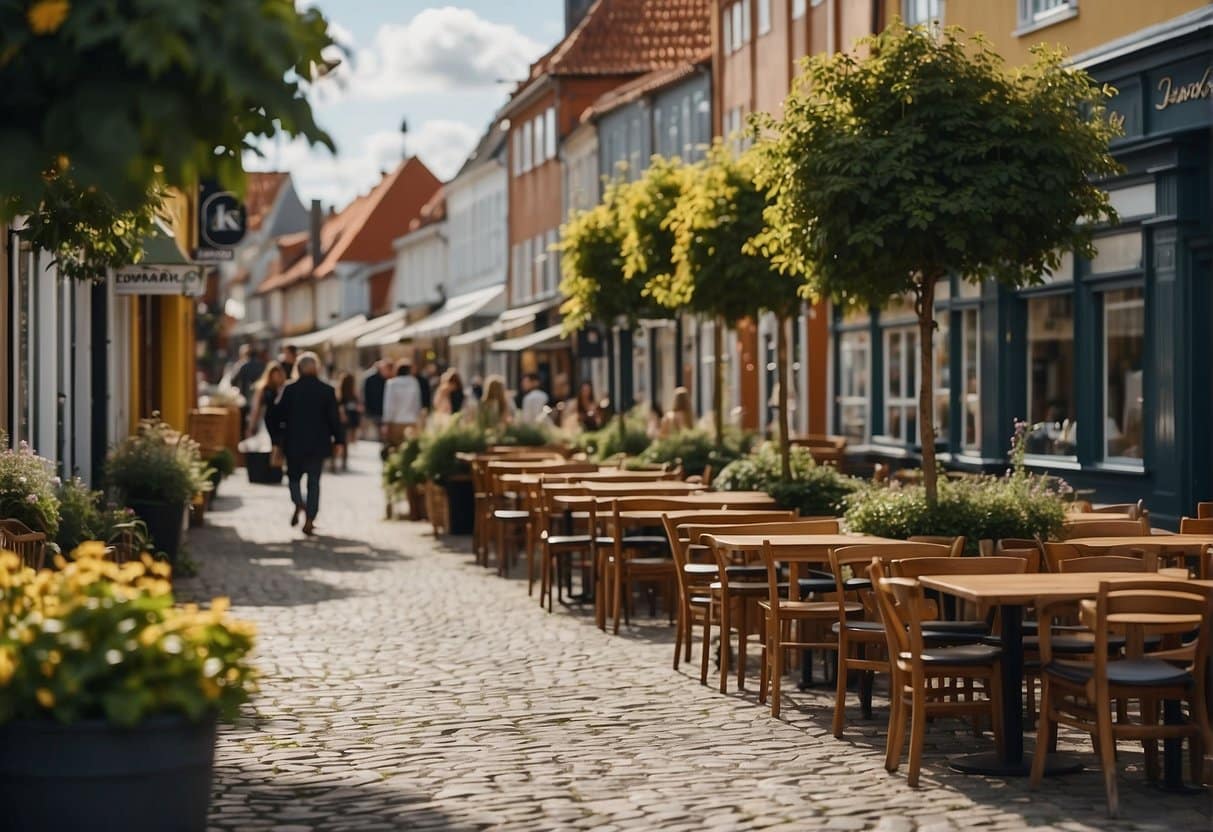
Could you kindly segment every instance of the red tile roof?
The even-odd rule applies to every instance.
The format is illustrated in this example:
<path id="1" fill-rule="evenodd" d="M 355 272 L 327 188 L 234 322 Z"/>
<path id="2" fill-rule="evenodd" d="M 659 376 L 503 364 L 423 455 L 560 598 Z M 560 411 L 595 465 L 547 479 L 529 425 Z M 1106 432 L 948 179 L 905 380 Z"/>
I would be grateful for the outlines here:
<path id="1" fill-rule="evenodd" d="M 273 209 L 281 189 L 291 178 L 288 172 L 252 172 L 247 174 L 244 201 L 246 212 L 248 230 L 257 231 Z"/>
<path id="2" fill-rule="evenodd" d="M 581 122 L 591 121 L 648 95 L 673 85 L 693 75 L 703 67 L 709 65 L 711 60 L 711 51 L 705 51 L 695 60 L 670 68 L 657 70 L 638 77 L 600 96 L 581 116 Z"/>
<path id="3" fill-rule="evenodd" d="M 648 72 L 692 62 L 711 48 L 711 10 L 714 0 L 597 0 L 574 30 L 551 52 L 539 59 L 533 67 L 532 78 L 543 74 L 560 75 L 622 75 Z"/>
<path id="4" fill-rule="evenodd" d="M 339 213 L 326 217 L 321 228 L 321 262 L 315 266 L 309 249 L 309 232 L 299 232 L 278 238 L 279 262 L 258 288 L 259 295 L 284 288 L 306 279 L 323 279 L 332 274 L 338 262 L 375 263 L 393 258 L 392 241 L 405 232 L 427 203 L 441 187 L 441 183 L 417 157 L 410 157 L 382 179 L 368 194 L 357 197 Z"/>

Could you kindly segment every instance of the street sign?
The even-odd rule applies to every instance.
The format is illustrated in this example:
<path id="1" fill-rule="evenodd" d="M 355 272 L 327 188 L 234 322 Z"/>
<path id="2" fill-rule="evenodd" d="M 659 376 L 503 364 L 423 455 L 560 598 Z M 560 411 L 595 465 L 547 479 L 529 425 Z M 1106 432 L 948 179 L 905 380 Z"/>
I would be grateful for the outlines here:
<path id="1" fill-rule="evenodd" d="M 244 238 L 247 228 L 247 218 L 245 207 L 232 192 L 221 189 L 216 183 L 208 181 L 201 186 L 199 201 L 199 248 L 195 258 L 201 261 L 224 260 L 232 259 L 232 250 Z"/>
<path id="2" fill-rule="evenodd" d="M 202 266 L 192 265 L 131 265 L 114 270 L 114 290 L 116 295 L 153 295 L 198 296 L 203 293 L 204 284 Z"/>

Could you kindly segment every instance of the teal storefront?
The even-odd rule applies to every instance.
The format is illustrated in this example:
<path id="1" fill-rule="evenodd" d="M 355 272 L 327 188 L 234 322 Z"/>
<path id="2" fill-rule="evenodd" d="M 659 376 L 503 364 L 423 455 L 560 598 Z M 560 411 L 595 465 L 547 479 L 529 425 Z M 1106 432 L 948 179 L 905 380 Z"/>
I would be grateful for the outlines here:
<path id="1" fill-rule="evenodd" d="M 1110 107 L 1125 131 L 1113 148 L 1125 171 L 1106 185 L 1122 222 L 1098 233 L 1095 259 L 1070 259 L 1044 285 L 1016 292 L 990 284 L 979 287 L 953 283 L 937 304 L 935 408 L 940 456 L 950 468 L 1001 471 L 1015 418 L 1028 420 L 1029 464 L 1060 475 L 1078 488 L 1094 488 L 1099 502 L 1144 500 L 1157 526 L 1174 525 L 1201 500 L 1213 499 L 1213 281 L 1210 201 L 1213 194 L 1213 8 L 1208 7 L 1075 58 L 1078 64 L 1119 91 Z M 833 431 L 848 436 L 853 463 L 917 464 L 919 450 L 916 414 L 918 338 L 908 306 L 835 316 L 833 344 Z"/>

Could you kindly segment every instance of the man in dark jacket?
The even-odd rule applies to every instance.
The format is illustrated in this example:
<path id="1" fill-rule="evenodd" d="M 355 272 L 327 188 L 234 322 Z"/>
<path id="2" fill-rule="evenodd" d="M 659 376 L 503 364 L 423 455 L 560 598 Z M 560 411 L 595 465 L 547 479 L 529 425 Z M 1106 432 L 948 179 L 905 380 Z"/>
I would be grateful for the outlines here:
<path id="1" fill-rule="evenodd" d="M 344 445 L 344 429 L 341 423 L 334 389 L 318 377 L 320 362 L 314 353 L 308 352 L 298 356 L 297 367 L 298 378 L 286 386 L 273 410 L 274 440 L 283 450 L 287 463 L 290 494 L 295 507 L 291 521 L 292 527 L 298 523 L 301 513 L 306 517 L 302 532 L 310 536 L 314 534 L 314 522 L 319 510 L 320 479 L 325 460 L 333 453 L 334 447 Z M 308 479 L 305 500 L 301 487 L 301 479 L 305 474 Z"/>
<path id="2" fill-rule="evenodd" d="M 363 395 L 362 399 L 364 411 L 379 433 L 383 421 L 384 397 L 386 383 L 394 374 L 394 369 L 390 363 L 385 360 L 378 360 L 363 377 Z"/>

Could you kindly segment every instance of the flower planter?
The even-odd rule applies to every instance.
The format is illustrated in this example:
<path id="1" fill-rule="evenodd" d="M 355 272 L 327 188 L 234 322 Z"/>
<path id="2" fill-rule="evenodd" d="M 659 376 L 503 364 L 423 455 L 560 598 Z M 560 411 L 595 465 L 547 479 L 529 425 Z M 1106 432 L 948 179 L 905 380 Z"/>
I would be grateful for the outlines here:
<path id="1" fill-rule="evenodd" d="M 446 495 L 448 520 L 447 525 L 447 533 L 454 535 L 469 535 L 473 534 L 475 510 L 473 483 L 469 477 L 458 477 L 445 480 L 442 485 Z"/>
<path id="2" fill-rule="evenodd" d="M 152 542 L 153 549 L 164 552 L 171 564 L 175 565 L 182 544 L 186 523 L 186 505 L 137 500 L 129 500 L 128 505 L 145 524 Z"/>
<path id="3" fill-rule="evenodd" d="M 170 829 L 180 832 L 205 831 L 212 776 L 216 728 L 214 717 L 195 724 L 179 716 L 155 717 L 131 728 L 120 728 L 99 720 L 64 725 L 51 720 L 24 720 L 0 726 L 0 796 L 5 828 L 25 830 L 91 829 L 148 832 Z"/>
<path id="4" fill-rule="evenodd" d="M 245 454 L 246 469 L 250 483 L 259 484 L 280 484 L 283 477 L 283 468 L 270 466 L 271 454 L 266 452 L 264 453 L 251 453 Z"/>

